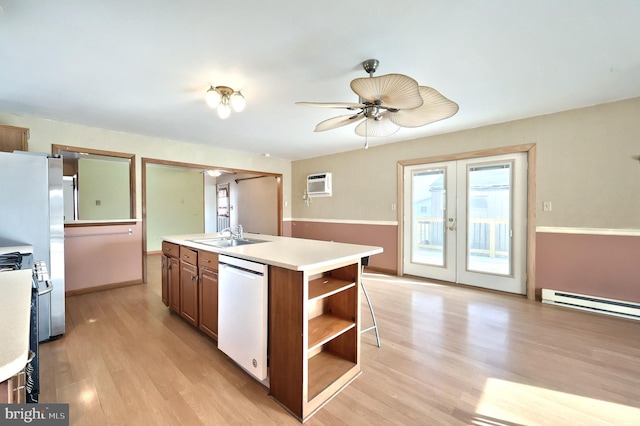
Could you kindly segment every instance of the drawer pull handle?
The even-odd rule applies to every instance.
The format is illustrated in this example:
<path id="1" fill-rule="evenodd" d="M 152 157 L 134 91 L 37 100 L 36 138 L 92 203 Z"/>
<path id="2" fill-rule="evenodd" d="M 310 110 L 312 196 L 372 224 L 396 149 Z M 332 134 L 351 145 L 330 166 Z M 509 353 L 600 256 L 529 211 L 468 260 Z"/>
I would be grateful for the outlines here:
<path id="1" fill-rule="evenodd" d="M 205 258 L 204 260 L 203 258 L 203 262 L 208 263 L 210 263 L 210 260 Z"/>

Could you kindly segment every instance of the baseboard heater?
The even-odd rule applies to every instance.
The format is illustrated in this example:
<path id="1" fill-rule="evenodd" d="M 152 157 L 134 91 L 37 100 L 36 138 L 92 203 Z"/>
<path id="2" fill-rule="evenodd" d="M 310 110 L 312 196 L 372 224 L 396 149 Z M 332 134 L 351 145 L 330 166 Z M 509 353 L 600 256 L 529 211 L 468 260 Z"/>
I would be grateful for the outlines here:
<path id="1" fill-rule="evenodd" d="M 640 320 L 640 304 L 632 302 L 618 300 L 579 294 L 549 289 L 542 289 L 542 302 L 562 306 L 605 314 L 617 316 L 631 319 Z"/>

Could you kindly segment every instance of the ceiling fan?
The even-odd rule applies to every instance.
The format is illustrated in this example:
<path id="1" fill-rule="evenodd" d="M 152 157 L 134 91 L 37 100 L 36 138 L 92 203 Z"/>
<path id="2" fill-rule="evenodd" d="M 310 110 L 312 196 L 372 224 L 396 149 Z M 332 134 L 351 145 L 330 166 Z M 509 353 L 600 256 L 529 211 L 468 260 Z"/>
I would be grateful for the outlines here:
<path id="1" fill-rule="evenodd" d="M 452 116 L 457 113 L 459 106 L 454 102 L 446 98 L 433 88 L 421 86 L 412 78 L 402 74 L 391 74 L 373 77 L 380 61 L 374 59 L 369 59 L 362 63 L 364 70 L 369 74 L 369 78 L 357 78 L 351 82 L 350 87 L 359 97 L 359 103 L 335 102 L 337 103 L 299 102 L 295 104 L 306 106 L 329 108 L 342 108 L 356 112 L 351 114 L 338 116 L 321 122 L 316 126 L 315 131 L 319 132 L 333 129 L 354 123 L 359 123 L 354 130 L 357 135 L 365 137 L 375 137 L 388 136 L 395 133 L 402 127 L 420 127 Z"/>

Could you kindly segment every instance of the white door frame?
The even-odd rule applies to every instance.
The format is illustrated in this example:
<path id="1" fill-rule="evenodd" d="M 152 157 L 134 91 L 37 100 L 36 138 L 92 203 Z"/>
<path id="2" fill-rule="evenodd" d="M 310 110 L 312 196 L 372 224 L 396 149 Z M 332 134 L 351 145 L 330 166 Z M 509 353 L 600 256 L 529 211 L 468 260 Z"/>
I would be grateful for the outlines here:
<path id="1" fill-rule="evenodd" d="M 528 299 L 535 300 L 535 252 L 536 244 L 535 235 L 536 223 L 535 219 L 536 205 L 536 144 L 525 144 L 514 146 L 475 151 L 399 161 L 397 169 L 398 197 L 398 244 L 398 254 L 397 263 L 399 276 L 404 275 L 403 266 L 404 249 L 403 245 L 404 231 L 404 168 L 413 165 L 444 162 L 493 156 L 510 153 L 523 152 L 527 153 L 528 168 L 527 173 L 527 251 L 526 283 L 527 288 L 526 295 Z"/>

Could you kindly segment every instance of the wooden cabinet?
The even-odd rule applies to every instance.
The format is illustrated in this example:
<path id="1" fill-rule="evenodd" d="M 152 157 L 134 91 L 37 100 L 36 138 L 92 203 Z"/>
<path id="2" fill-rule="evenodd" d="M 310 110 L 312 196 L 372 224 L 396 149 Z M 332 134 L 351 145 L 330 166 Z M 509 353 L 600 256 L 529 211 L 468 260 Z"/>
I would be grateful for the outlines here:
<path id="1" fill-rule="evenodd" d="M 180 263 L 179 259 L 170 258 L 170 273 L 171 278 L 169 282 L 169 301 L 169 305 L 170 309 L 179 314 L 180 312 L 180 292 L 181 294 L 180 278 L 181 274 L 180 269 Z"/>
<path id="2" fill-rule="evenodd" d="M 179 313 L 180 311 L 180 275 L 179 252 L 179 245 L 167 242 L 163 242 L 162 245 L 163 250 L 162 263 L 162 302 L 173 310 Z"/>
<path id="3" fill-rule="evenodd" d="M 210 337 L 217 341 L 218 337 L 218 254 L 204 251 L 199 251 L 198 256 L 200 282 L 199 297 L 199 329 Z"/>
<path id="4" fill-rule="evenodd" d="M 19 127 L 0 125 L 0 151 L 8 152 L 12 152 L 15 150 L 24 151 L 28 151 L 29 129 Z"/>
<path id="5" fill-rule="evenodd" d="M 25 371 L 23 368 L 19 373 L 0 383 L 0 404 L 22 404 L 26 403 L 26 394 Z"/>
<path id="6" fill-rule="evenodd" d="M 206 251 L 199 251 L 173 243 L 163 242 L 162 273 L 162 299 L 164 304 L 180 315 L 188 322 L 199 329 L 213 339 L 217 340 L 218 326 L 218 254 Z"/>
<path id="7" fill-rule="evenodd" d="M 360 267 L 359 263 L 336 265 L 333 269 L 301 272 L 270 266 L 270 293 L 269 344 L 271 348 L 280 348 L 277 352 L 272 350 L 270 354 L 270 388 L 272 396 L 285 406 L 301 420 L 307 419 L 360 373 L 359 296 L 357 284 L 360 278 Z"/>
<path id="8" fill-rule="evenodd" d="M 184 246 L 180 246 L 180 312 L 181 316 L 194 326 L 198 328 L 198 314 L 199 278 L 197 262 L 198 256 L 198 252 L 189 248 Z"/>

